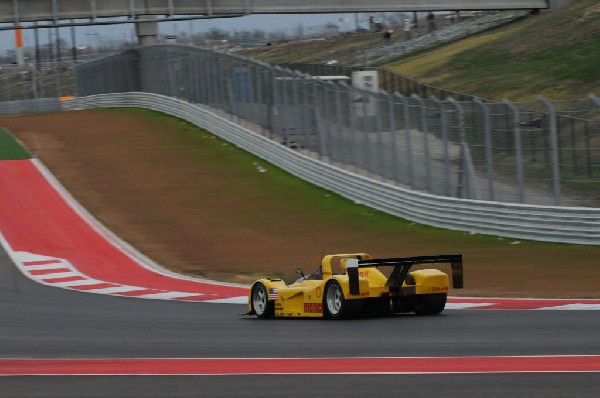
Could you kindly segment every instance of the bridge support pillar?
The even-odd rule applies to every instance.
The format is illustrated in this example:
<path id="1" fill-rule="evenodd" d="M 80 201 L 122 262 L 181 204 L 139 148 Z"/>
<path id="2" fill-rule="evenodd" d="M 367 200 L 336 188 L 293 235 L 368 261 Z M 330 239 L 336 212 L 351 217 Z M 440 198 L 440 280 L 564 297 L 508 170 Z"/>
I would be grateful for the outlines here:
<path id="1" fill-rule="evenodd" d="M 152 45 L 157 43 L 158 27 L 158 23 L 155 16 L 140 16 L 136 24 L 136 31 L 138 38 L 138 45 L 143 46 Z"/>

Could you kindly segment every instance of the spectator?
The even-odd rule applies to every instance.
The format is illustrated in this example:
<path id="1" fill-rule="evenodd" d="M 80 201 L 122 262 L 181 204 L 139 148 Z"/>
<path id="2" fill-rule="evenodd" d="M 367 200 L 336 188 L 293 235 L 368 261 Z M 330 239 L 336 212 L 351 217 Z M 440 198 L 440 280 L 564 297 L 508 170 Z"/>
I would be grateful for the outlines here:
<path id="1" fill-rule="evenodd" d="M 435 17 L 433 13 L 431 12 L 429 12 L 427 16 L 428 26 L 428 33 L 430 33 L 436 30 L 435 19 Z"/>
<path id="2" fill-rule="evenodd" d="M 412 27 L 412 23 L 410 19 L 408 18 L 404 20 L 404 41 L 406 41 L 411 40 L 412 36 L 411 31 Z"/>
<path id="3" fill-rule="evenodd" d="M 384 45 L 388 45 L 392 42 L 391 41 L 392 30 L 386 30 L 383 35 L 383 43 Z"/>

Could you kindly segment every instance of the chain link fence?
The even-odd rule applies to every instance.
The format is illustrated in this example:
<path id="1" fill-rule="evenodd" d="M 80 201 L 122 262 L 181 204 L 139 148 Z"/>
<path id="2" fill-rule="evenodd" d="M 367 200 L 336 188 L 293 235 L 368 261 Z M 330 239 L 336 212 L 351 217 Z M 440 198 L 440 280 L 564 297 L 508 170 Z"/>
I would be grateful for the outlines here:
<path id="1" fill-rule="evenodd" d="M 32 64 L 28 66 L 5 66 L 0 69 L 0 101 L 6 102 L 9 101 L 28 100 L 44 98 L 57 98 L 74 93 L 74 74 L 71 62 L 60 63 L 54 62 L 46 62 L 39 64 Z"/>
<path id="2" fill-rule="evenodd" d="M 366 69 L 335 66 L 273 66 L 253 60 L 197 48 L 174 45 L 160 45 L 139 48 L 76 66 L 74 80 L 77 96 L 138 91 L 166 95 L 201 105 L 280 143 L 326 163 L 373 179 L 427 193 L 459 198 L 541 205 L 600 207 L 600 101 L 595 97 L 577 101 L 551 102 L 542 98 L 538 101 L 519 103 L 489 101 L 421 84 L 383 69 L 374 69 L 379 83 L 367 90 L 351 85 L 353 73 Z"/>

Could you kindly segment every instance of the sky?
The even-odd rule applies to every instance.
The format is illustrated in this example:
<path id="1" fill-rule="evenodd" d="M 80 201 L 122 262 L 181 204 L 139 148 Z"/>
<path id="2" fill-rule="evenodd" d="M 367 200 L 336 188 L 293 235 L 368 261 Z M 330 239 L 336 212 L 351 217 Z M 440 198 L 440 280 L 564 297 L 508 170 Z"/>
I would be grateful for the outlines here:
<path id="1" fill-rule="evenodd" d="M 355 14 L 296 14 L 266 15 L 251 15 L 234 18 L 223 18 L 159 23 L 159 34 L 172 35 L 184 31 L 196 33 L 216 28 L 233 31 L 260 29 L 267 32 L 286 30 L 290 35 L 300 23 L 305 27 L 321 25 L 331 22 L 338 24 L 344 30 L 354 30 L 356 26 Z M 134 24 L 129 24 L 88 26 L 75 27 L 77 45 L 95 44 L 112 40 L 129 41 L 134 37 Z M 15 44 L 14 31 L 0 31 L 0 54 L 9 49 L 13 49 Z M 23 36 L 24 46 L 35 46 L 34 30 L 24 30 Z M 38 34 L 41 45 L 46 44 L 49 38 L 49 29 L 40 29 Z M 60 29 L 60 37 L 71 43 L 71 28 L 64 27 Z M 368 14 L 358 14 L 361 28 L 366 28 L 368 24 Z M 377 18 L 383 17 L 378 14 Z"/>

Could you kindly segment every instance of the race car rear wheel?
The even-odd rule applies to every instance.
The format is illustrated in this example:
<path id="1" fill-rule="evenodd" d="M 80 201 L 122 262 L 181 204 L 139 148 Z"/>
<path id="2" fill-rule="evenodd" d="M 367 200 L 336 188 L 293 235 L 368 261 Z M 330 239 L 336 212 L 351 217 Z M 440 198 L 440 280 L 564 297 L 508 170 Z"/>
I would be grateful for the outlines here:
<path id="1" fill-rule="evenodd" d="M 332 281 L 327 284 L 325 291 L 324 300 L 325 314 L 327 318 L 334 319 L 345 319 L 355 317 L 359 315 L 362 309 L 363 300 L 346 300 L 344 296 L 343 291 L 340 285 L 337 281 Z"/>
<path id="2" fill-rule="evenodd" d="M 421 294 L 415 295 L 413 299 L 414 305 L 414 312 L 418 315 L 434 315 L 438 314 L 444 310 L 447 298 L 447 294 L 443 293 L 441 294 Z"/>
<path id="3" fill-rule="evenodd" d="M 272 317 L 274 313 L 274 302 L 269 300 L 268 295 L 267 289 L 263 283 L 257 282 L 253 288 L 252 293 L 252 307 L 257 317 L 263 319 Z"/>

